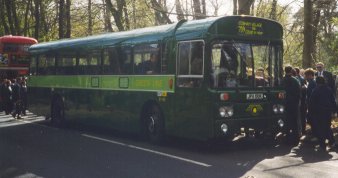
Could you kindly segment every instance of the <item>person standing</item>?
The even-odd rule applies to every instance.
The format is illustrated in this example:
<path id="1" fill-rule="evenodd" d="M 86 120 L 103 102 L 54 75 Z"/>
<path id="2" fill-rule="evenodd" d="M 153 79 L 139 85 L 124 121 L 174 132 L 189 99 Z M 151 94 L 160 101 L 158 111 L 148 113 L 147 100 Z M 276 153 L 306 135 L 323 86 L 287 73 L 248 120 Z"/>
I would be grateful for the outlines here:
<path id="1" fill-rule="evenodd" d="M 22 80 L 21 85 L 21 93 L 22 105 L 21 109 L 22 109 L 20 113 L 24 115 L 26 115 L 26 112 L 28 104 L 28 98 L 27 94 L 28 90 L 27 87 L 26 80 Z"/>
<path id="2" fill-rule="evenodd" d="M 296 75 L 295 77 L 299 82 L 301 86 L 301 90 L 300 107 L 300 118 L 301 124 L 302 134 L 305 134 L 306 126 L 306 113 L 307 109 L 306 102 L 306 82 L 304 78 L 300 75 L 300 69 L 296 67 L 295 69 L 296 73 Z"/>
<path id="3" fill-rule="evenodd" d="M 5 78 L 4 83 L 1 89 L 1 93 L 4 107 L 5 114 L 7 115 L 11 113 L 13 107 L 12 104 L 12 94 L 11 81 L 7 79 L 6 80 Z"/>
<path id="4" fill-rule="evenodd" d="M 312 92 L 316 86 L 316 82 L 314 78 L 315 74 L 314 69 L 313 71 L 310 67 L 309 69 L 306 69 L 304 73 L 305 74 L 305 78 L 307 82 L 306 95 L 306 101 L 307 109 L 309 105 L 309 100 L 311 96 Z M 307 123 L 311 126 L 311 130 L 314 130 L 312 122 L 312 115 L 311 110 L 308 109 L 307 115 L 306 114 Z"/>
<path id="5" fill-rule="evenodd" d="M 293 68 L 290 66 L 286 66 L 284 70 L 285 70 L 285 76 L 283 79 L 283 86 L 286 93 L 285 103 L 286 115 L 286 121 L 285 130 L 288 142 L 293 145 L 299 143 L 300 134 L 299 131 L 299 123 L 300 125 L 299 116 L 299 108 L 301 87 L 299 82 L 296 78 L 292 76 L 293 74 Z"/>
<path id="6" fill-rule="evenodd" d="M 15 82 L 12 87 L 13 92 L 12 97 L 13 102 L 14 104 L 14 108 L 12 114 L 13 117 L 19 119 L 21 118 L 20 115 L 22 103 L 21 98 L 21 79 L 19 76 L 15 81 Z"/>
<path id="7" fill-rule="evenodd" d="M 322 62 L 318 62 L 316 65 L 317 72 L 315 74 L 316 77 L 320 76 L 324 77 L 325 80 L 328 86 L 329 87 L 330 87 L 332 92 L 335 93 L 336 91 L 335 85 L 335 81 L 334 81 L 332 73 L 325 70 L 324 69 L 324 64 Z"/>
<path id="8" fill-rule="evenodd" d="M 328 142 L 330 147 L 336 147 L 334 138 L 333 133 L 331 129 L 331 121 L 332 113 L 336 111 L 336 103 L 331 89 L 325 82 L 325 78 L 321 76 L 317 76 L 316 81 L 317 87 L 313 90 L 309 100 L 309 111 L 310 109 L 313 116 L 313 125 L 315 129 L 315 134 L 319 141 L 319 145 L 322 150 L 326 150 L 326 144 L 325 142 L 327 138 L 329 142 Z"/>

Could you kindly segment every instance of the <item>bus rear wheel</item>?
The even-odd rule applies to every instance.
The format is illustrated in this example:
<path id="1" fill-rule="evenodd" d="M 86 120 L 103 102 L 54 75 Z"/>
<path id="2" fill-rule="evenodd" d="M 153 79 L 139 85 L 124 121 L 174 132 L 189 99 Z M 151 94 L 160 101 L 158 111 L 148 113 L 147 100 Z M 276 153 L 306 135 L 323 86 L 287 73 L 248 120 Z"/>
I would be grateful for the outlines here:
<path id="1" fill-rule="evenodd" d="M 157 144 L 162 142 L 164 138 L 164 120 L 161 111 L 159 107 L 155 105 L 153 105 L 149 107 L 148 106 L 147 111 L 143 118 L 143 128 L 146 139 L 153 143 L 155 143 Z"/>
<path id="2" fill-rule="evenodd" d="M 64 124 L 65 116 L 64 106 L 63 101 L 61 97 L 55 97 L 52 102 L 51 111 L 51 121 L 52 125 L 59 127 L 60 127 Z"/>

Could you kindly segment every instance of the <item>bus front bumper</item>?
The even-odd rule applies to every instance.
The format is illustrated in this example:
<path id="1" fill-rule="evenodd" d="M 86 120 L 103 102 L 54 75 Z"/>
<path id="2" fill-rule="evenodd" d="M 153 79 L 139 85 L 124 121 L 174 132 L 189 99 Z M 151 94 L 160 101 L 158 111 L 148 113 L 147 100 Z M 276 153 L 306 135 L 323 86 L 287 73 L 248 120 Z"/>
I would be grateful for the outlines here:
<path id="1" fill-rule="evenodd" d="M 232 137 L 236 134 L 240 133 L 242 128 L 249 129 L 253 129 L 256 131 L 267 131 L 277 133 L 282 130 L 285 124 L 285 120 L 283 116 L 274 116 L 272 117 L 266 117 L 244 118 L 240 118 L 226 119 L 216 120 L 214 125 L 215 135 L 216 138 L 228 137 Z"/>

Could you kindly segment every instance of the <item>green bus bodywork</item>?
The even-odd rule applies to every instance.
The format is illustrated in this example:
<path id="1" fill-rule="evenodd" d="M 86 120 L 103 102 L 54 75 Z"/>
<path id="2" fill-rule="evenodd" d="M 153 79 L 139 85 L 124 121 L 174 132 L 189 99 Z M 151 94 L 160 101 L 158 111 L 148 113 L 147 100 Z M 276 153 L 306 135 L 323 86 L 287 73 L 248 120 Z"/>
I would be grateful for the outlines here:
<path id="1" fill-rule="evenodd" d="M 250 87 L 220 87 L 212 82 L 212 69 L 213 63 L 211 57 L 214 43 L 228 44 L 240 48 L 232 44 L 236 42 L 259 43 L 278 46 L 282 49 L 282 38 L 283 34 L 281 25 L 274 21 L 246 16 L 228 16 L 194 21 L 183 21 L 173 24 L 121 32 L 112 33 L 75 39 L 68 39 L 32 45 L 29 50 L 34 57 L 31 64 L 31 75 L 28 80 L 29 90 L 29 108 L 32 112 L 43 115 L 50 115 L 52 97 L 56 95 L 62 98 L 67 119 L 76 119 L 92 124 L 99 124 L 123 131 L 140 132 L 140 120 L 147 107 L 155 105 L 159 107 L 164 121 L 164 134 L 201 140 L 207 140 L 215 138 L 231 138 L 243 128 L 252 128 L 258 131 L 275 130 L 279 128 L 278 121 L 285 118 L 283 113 L 273 113 L 274 105 L 283 105 L 283 101 L 280 96 L 283 91 L 278 84 L 268 87 L 256 87 L 256 83 L 249 84 Z M 129 74 L 118 73 L 107 74 L 102 70 L 104 51 L 111 48 L 119 49 L 127 47 L 131 49 L 127 54 L 137 53 L 136 46 L 142 44 L 155 44 L 160 44 L 159 54 L 162 61 L 160 74 L 151 75 L 137 74 L 135 65 Z M 53 72 L 49 74 L 39 74 L 39 58 L 43 55 L 55 57 L 55 68 L 58 67 L 58 57 L 63 55 L 76 57 L 76 65 L 72 69 L 74 73 L 69 75 Z M 203 63 L 201 73 L 194 74 L 193 66 L 189 67 L 187 74 L 181 72 L 179 67 L 185 65 L 179 61 L 181 53 L 177 50 L 190 45 L 189 66 L 193 61 L 192 57 L 195 44 L 203 47 Z M 99 51 L 102 63 L 97 65 L 97 73 L 91 74 L 76 72 L 79 65 L 79 56 L 93 50 Z M 276 81 L 281 78 L 282 72 L 280 67 L 282 63 L 281 57 L 272 69 L 268 69 Z M 233 107 L 233 116 L 227 118 L 220 116 L 220 109 L 224 106 Z M 227 124 L 226 132 L 220 128 L 222 124 Z M 249 98 L 258 94 L 265 97 L 261 98 Z M 220 99 L 223 94 L 228 95 L 227 99 Z M 135 56 L 130 59 L 135 62 Z M 243 76 L 239 71 L 237 76 Z"/>

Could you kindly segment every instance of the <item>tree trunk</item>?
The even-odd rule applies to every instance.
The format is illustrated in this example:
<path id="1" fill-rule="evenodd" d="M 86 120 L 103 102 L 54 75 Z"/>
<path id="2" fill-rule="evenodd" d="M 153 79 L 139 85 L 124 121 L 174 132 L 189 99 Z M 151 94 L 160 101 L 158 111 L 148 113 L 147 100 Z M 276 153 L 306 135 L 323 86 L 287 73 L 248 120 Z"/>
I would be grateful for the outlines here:
<path id="1" fill-rule="evenodd" d="M 93 24 L 92 19 L 92 1 L 90 0 L 88 0 L 88 29 L 87 33 L 88 35 L 92 35 L 93 31 L 92 28 Z"/>
<path id="2" fill-rule="evenodd" d="M 304 37 L 303 53 L 302 66 L 304 68 L 308 68 L 312 66 L 313 60 L 313 51 L 314 47 L 313 40 L 313 5 L 311 0 L 305 0 L 304 3 L 304 33 L 303 31 Z"/>
<path id="3" fill-rule="evenodd" d="M 29 26 L 28 18 L 30 10 L 30 8 L 32 4 L 32 0 L 28 0 L 26 6 L 24 17 L 24 27 L 23 32 L 24 36 L 28 36 Z"/>
<path id="4" fill-rule="evenodd" d="M 1 10 L 0 11 L 0 23 L 3 24 L 4 32 L 4 34 L 9 34 L 10 32 L 10 28 L 7 22 L 6 23 L 5 8 L 5 0 L 0 0 L 0 9 L 3 9 Z"/>
<path id="5" fill-rule="evenodd" d="M 59 0 L 59 20 L 58 18 L 59 22 L 59 39 L 65 38 L 64 37 L 64 14 L 65 14 L 64 12 L 65 0 Z"/>
<path id="6" fill-rule="evenodd" d="M 233 15 L 238 15 L 238 1 L 237 0 L 233 0 Z"/>
<path id="7" fill-rule="evenodd" d="M 12 16 L 12 11 L 11 7 L 12 7 L 11 5 L 12 1 L 10 0 L 5 0 L 6 11 L 7 13 L 7 18 L 10 30 L 10 32 L 12 35 L 16 35 L 17 34 L 14 24 Z"/>
<path id="8" fill-rule="evenodd" d="M 182 9 L 182 7 L 180 1 L 181 0 L 176 0 L 175 3 L 177 15 L 177 20 L 179 20 L 179 21 L 183 19 L 184 19 L 184 13 Z"/>
<path id="9" fill-rule="evenodd" d="M 320 9 L 316 8 L 316 9 L 313 15 L 313 26 L 312 24 L 313 32 L 312 36 L 313 44 L 313 53 L 312 58 L 313 56 L 313 61 L 317 61 L 317 41 L 318 27 L 320 19 Z"/>
<path id="10" fill-rule="evenodd" d="M 202 6 L 202 13 L 204 16 L 205 18 L 207 14 L 206 11 L 206 1 L 205 0 L 201 0 Z"/>
<path id="11" fill-rule="evenodd" d="M 13 18 L 14 22 L 14 26 L 16 30 L 16 34 L 19 35 L 21 35 L 21 30 L 20 23 L 17 13 L 16 1 L 14 0 L 12 0 L 11 5 Z"/>
<path id="12" fill-rule="evenodd" d="M 238 0 L 238 15 L 250 15 L 250 8 L 254 1 L 255 0 Z"/>
<path id="13" fill-rule="evenodd" d="M 40 12 L 41 0 L 34 0 L 34 6 L 35 4 L 34 10 L 35 24 L 34 37 L 35 39 L 39 39 L 40 25 Z"/>
<path id="14" fill-rule="evenodd" d="M 161 4 L 155 0 L 151 0 L 152 5 L 154 10 L 155 10 L 155 20 L 156 20 L 158 24 L 163 24 L 172 23 L 167 13 L 166 8 L 163 7 L 162 4 Z"/>
<path id="15" fill-rule="evenodd" d="M 126 2 L 125 0 L 120 0 L 122 5 L 121 11 L 122 10 L 124 14 L 124 17 L 126 30 L 129 30 L 130 28 L 130 24 L 129 17 L 127 9 Z"/>
<path id="16" fill-rule="evenodd" d="M 122 10 L 118 9 L 115 8 L 112 3 L 111 0 L 105 0 L 106 2 L 107 7 L 112 15 L 114 19 L 116 25 L 119 31 L 124 31 L 124 28 L 122 20 Z"/>
<path id="17" fill-rule="evenodd" d="M 111 32 L 113 31 L 111 22 L 110 17 L 111 17 L 109 11 L 108 7 L 105 1 L 106 0 L 103 0 L 104 8 L 103 10 L 104 12 L 105 28 L 106 33 L 107 32 Z"/>
<path id="18" fill-rule="evenodd" d="M 71 7 L 71 0 L 66 0 L 66 23 L 67 21 L 66 26 L 66 32 L 65 36 L 66 38 L 70 38 L 71 36 L 71 13 L 70 15 Z"/>
<path id="19" fill-rule="evenodd" d="M 277 7 L 277 0 L 273 0 L 272 2 L 270 14 L 269 17 L 270 15 L 270 19 L 276 20 L 277 19 L 276 15 Z"/>
<path id="20" fill-rule="evenodd" d="M 193 5 L 194 15 L 194 19 L 202 19 L 206 17 L 202 14 L 201 8 L 201 5 L 200 0 L 193 0 Z"/>

